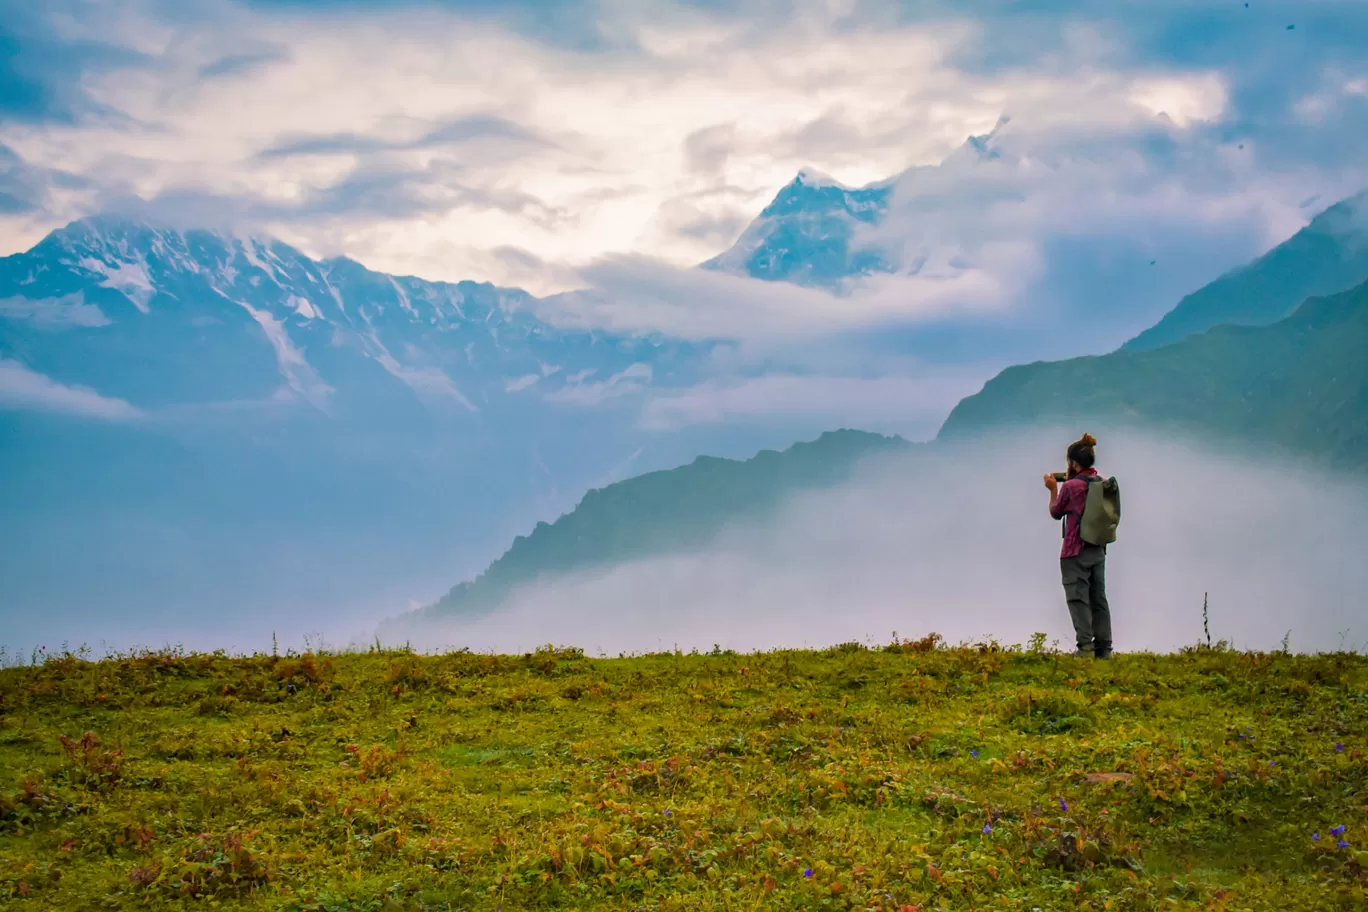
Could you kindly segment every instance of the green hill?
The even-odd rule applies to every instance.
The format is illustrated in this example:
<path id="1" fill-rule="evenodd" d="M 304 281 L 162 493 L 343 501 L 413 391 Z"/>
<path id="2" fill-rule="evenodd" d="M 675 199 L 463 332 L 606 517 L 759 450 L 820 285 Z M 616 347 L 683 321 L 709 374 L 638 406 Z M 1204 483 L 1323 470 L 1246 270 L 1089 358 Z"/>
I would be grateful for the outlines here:
<path id="1" fill-rule="evenodd" d="M 932 637 L 874 648 L 596 659 L 567 648 L 516 656 L 387 652 L 237 657 L 156 652 L 89 662 L 62 655 L 32 667 L 0 668 L 0 896 L 9 910 L 241 910 L 245 912 L 625 912 L 702 912 L 856 910 L 1117 912 L 1364 909 L 1368 888 L 1363 806 L 1368 789 L 1368 659 L 1344 653 L 1311 657 L 1199 649 L 1172 656 L 1133 654 L 1096 664 L 1036 646 L 944 648 Z"/>
<path id="2" fill-rule="evenodd" d="M 1186 297 L 1157 324 L 1123 345 L 1123 351 L 1153 350 L 1220 325 L 1265 325 L 1283 318 L 1308 297 L 1335 293 L 1355 286 L 1368 279 L 1368 190 L 1328 208 L 1291 238 L 1245 266 L 1228 273 Z"/>
<path id="3" fill-rule="evenodd" d="M 459 584 L 434 605 L 418 613 L 425 616 L 477 615 L 497 608 L 512 588 L 540 577 L 703 545 L 727 520 L 762 515 L 795 491 L 826 487 L 842 481 L 860 459 L 911 445 L 901 438 L 850 430 L 825 433 L 815 441 L 796 444 L 784 451 L 764 451 L 745 461 L 703 456 L 685 466 L 646 474 L 588 492 L 574 510 L 552 523 L 539 523 L 529 536 L 517 536 L 509 550 L 475 580 Z"/>
<path id="4" fill-rule="evenodd" d="M 1119 351 L 1112 354 L 1010 367 L 986 384 L 982 391 L 960 402 L 945 422 L 937 439 L 953 439 L 1006 428 L 1055 423 L 1111 425 L 1137 424 L 1198 430 L 1220 437 L 1270 445 L 1349 467 L 1368 469 L 1368 282 L 1347 292 L 1307 300 L 1289 317 L 1265 327 L 1222 326 L 1153 351 Z"/>

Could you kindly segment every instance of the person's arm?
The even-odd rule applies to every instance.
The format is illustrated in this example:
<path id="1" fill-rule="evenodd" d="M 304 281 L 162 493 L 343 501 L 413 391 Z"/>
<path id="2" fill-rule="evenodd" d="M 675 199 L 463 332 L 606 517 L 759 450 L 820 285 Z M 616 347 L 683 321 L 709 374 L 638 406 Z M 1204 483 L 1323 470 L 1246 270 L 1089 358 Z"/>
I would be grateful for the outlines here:
<path id="1" fill-rule="evenodd" d="M 1049 511 L 1052 518 L 1056 520 L 1062 519 L 1068 511 L 1070 497 L 1067 481 L 1062 487 L 1052 474 L 1046 474 L 1045 483 L 1050 492 Z"/>

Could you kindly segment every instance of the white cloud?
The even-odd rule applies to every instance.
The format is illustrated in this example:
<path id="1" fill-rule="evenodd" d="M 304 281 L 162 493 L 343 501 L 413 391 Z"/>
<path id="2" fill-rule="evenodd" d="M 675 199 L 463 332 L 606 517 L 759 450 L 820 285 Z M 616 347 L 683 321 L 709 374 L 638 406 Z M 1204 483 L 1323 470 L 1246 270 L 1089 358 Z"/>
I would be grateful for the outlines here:
<path id="1" fill-rule="evenodd" d="M 32 370 L 18 361 L 0 358 L 0 408 L 64 413 L 110 421 L 131 421 L 141 417 L 142 413 L 125 400 L 105 397 L 87 387 L 65 385 Z"/>
<path id="2" fill-rule="evenodd" d="M 599 382 L 584 382 L 585 378 L 593 372 L 587 371 L 567 377 L 567 385 L 544 396 L 547 401 L 576 406 L 594 406 L 606 401 L 642 391 L 653 377 L 653 371 L 649 364 L 635 363 Z"/>
<path id="3" fill-rule="evenodd" d="M 97 305 L 86 303 L 82 291 L 55 298 L 32 299 L 23 297 L 0 298 L 0 317 L 24 320 L 42 328 L 57 329 L 80 327 L 94 328 L 109 325 L 110 321 Z"/>
<path id="4" fill-rule="evenodd" d="M 984 370 L 969 370 L 922 370 L 909 375 L 863 376 L 776 374 L 753 377 L 709 380 L 690 388 L 654 395 L 643 408 L 641 425 L 654 430 L 674 430 L 691 425 L 736 422 L 751 424 L 799 419 L 827 427 L 849 426 L 877 432 L 898 433 L 915 440 L 933 437 L 944 417 L 957 401 L 981 388 Z"/>
<path id="5" fill-rule="evenodd" d="M 532 386 L 542 379 L 541 375 L 535 374 L 528 374 L 508 381 L 505 385 L 505 392 L 517 392 Z"/>
<path id="6" fill-rule="evenodd" d="M 690 339 L 763 337 L 771 339 L 810 337 L 819 333 L 1005 306 L 1019 283 L 1034 275 L 1030 248 L 1001 243 L 986 250 L 984 255 L 1001 269 L 997 272 L 982 268 L 947 268 L 939 275 L 914 278 L 881 275 L 865 282 L 858 294 L 838 299 L 820 290 L 697 269 L 681 269 L 662 261 L 633 256 L 605 258 L 580 272 L 590 289 L 549 297 L 538 304 L 541 315 L 560 325 L 604 328 L 619 332 L 658 331 Z"/>

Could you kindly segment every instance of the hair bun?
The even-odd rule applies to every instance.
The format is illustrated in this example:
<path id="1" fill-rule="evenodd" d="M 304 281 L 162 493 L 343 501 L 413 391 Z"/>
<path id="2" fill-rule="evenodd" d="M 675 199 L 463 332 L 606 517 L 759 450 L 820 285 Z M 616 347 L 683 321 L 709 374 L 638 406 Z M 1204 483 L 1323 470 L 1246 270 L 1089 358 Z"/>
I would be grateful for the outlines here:
<path id="1" fill-rule="evenodd" d="M 1083 446 L 1091 447 L 1096 446 L 1097 440 L 1091 435 L 1084 432 L 1079 442 Z"/>

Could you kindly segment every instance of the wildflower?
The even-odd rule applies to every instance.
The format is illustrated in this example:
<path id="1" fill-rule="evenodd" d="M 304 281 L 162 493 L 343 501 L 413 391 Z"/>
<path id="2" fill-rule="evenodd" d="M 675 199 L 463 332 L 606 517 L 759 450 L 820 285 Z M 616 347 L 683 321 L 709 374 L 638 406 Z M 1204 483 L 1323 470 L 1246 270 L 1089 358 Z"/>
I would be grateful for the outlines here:
<path id="1" fill-rule="evenodd" d="M 1270 760 L 1269 763 L 1269 767 L 1274 767 L 1276 763 L 1276 761 Z"/>
<path id="2" fill-rule="evenodd" d="M 976 759 L 978 756 L 978 751 L 976 750 L 971 750 L 971 756 Z"/>
<path id="3" fill-rule="evenodd" d="M 668 817 L 672 816 L 672 812 L 670 809 L 666 809 L 664 813 L 666 817 Z"/>
<path id="4" fill-rule="evenodd" d="M 803 876 L 806 878 L 811 878 L 813 875 L 813 870 L 810 866 L 804 870 Z"/>
<path id="5" fill-rule="evenodd" d="M 1344 840 L 1342 839 L 1338 841 L 1337 846 L 1342 849 L 1348 848 L 1349 844 Z"/>
<path id="6" fill-rule="evenodd" d="M 1343 751 L 1343 744 L 1338 742 L 1335 746 L 1335 751 L 1338 753 Z"/>
<path id="7" fill-rule="evenodd" d="M 1061 798 L 1059 799 L 1059 803 L 1061 810 L 1067 812 L 1069 809 L 1065 799 Z"/>
<path id="8" fill-rule="evenodd" d="M 1312 841 L 1319 841 L 1320 838 L 1318 832 L 1313 832 L 1312 837 Z"/>
<path id="9" fill-rule="evenodd" d="M 982 831 L 985 835 L 987 834 L 991 834 L 992 828 L 990 824 L 985 824 Z"/>
<path id="10" fill-rule="evenodd" d="M 1346 827 L 1342 825 L 1331 828 L 1330 833 L 1335 836 L 1339 836 L 1343 835 L 1346 831 Z"/>

